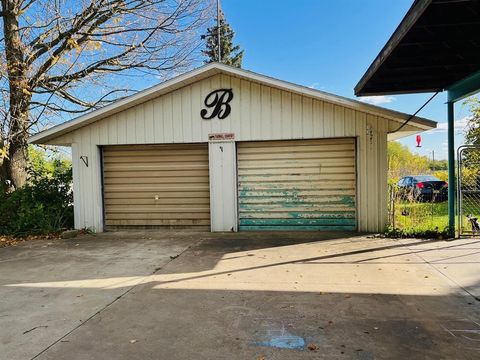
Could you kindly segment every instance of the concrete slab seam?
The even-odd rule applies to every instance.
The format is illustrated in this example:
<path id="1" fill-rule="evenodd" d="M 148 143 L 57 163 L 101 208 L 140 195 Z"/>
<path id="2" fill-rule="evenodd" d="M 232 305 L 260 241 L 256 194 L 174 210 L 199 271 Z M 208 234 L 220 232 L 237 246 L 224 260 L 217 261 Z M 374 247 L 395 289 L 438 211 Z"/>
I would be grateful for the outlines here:
<path id="1" fill-rule="evenodd" d="M 201 239 L 193 244 L 187 247 L 175 256 L 170 257 L 170 260 L 166 262 L 163 266 L 155 268 L 151 274 L 146 275 L 142 277 L 141 281 L 127 289 L 127 290 L 115 298 L 104 306 L 78 325 L 73 328 L 45 348 L 37 354 L 30 359 L 31 360 L 36 359 L 71 334 L 84 325 L 89 321 L 101 313 L 129 293 L 135 288 L 140 285 L 143 284 L 143 280 L 155 274 L 161 270 L 169 264 L 183 255 L 187 251 L 191 248 L 200 244 L 205 240 Z"/>

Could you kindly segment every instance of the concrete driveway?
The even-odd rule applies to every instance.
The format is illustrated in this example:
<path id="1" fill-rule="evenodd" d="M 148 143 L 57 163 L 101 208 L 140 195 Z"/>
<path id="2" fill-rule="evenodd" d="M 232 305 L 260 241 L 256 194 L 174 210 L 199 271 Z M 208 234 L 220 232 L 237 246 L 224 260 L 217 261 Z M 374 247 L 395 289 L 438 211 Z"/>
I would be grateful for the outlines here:
<path id="1" fill-rule="evenodd" d="M 451 242 L 407 240 L 396 241 L 352 234 L 278 233 L 249 233 L 225 234 L 158 232 L 131 232 L 88 235 L 69 240 L 28 242 L 16 247 L 0 249 L 0 359 L 224 359 L 402 359 L 480 359 L 480 239 L 464 239 Z"/>

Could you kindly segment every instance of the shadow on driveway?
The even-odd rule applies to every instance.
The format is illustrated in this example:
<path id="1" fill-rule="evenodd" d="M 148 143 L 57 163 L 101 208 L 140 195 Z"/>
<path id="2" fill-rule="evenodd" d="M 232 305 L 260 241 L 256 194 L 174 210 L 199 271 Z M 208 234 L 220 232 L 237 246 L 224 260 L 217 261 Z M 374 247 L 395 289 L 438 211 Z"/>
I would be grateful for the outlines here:
<path id="1" fill-rule="evenodd" d="M 0 344 L 7 359 L 81 359 L 97 357 L 120 359 L 259 359 L 325 358 L 330 359 L 395 359 L 405 357 L 431 359 L 477 359 L 480 354 L 480 326 L 479 301 L 480 241 L 468 239 L 454 242 L 382 239 L 349 233 L 249 233 L 229 234 L 140 232 L 136 233 L 113 233 L 53 243 L 40 243 L 0 251 L 1 329 Z"/>

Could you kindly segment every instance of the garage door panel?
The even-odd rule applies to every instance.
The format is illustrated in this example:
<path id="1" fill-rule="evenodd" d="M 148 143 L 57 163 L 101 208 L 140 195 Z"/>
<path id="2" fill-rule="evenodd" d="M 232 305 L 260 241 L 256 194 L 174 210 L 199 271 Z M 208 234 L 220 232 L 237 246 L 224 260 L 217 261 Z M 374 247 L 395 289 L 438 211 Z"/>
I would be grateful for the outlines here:
<path id="1" fill-rule="evenodd" d="M 194 212 L 209 213 L 209 206 L 205 206 L 189 204 L 168 204 L 170 205 L 162 204 L 157 205 L 155 204 L 145 204 L 141 205 L 109 205 L 109 213 L 174 213 L 181 213 L 179 212 L 187 213 Z"/>
<path id="2" fill-rule="evenodd" d="M 356 230 L 356 204 L 355 139 L 329 139 L 325 140 L 278 141 L 239 143 L 237 147 L 239 203 L 239 218 L 240 230 Z"/>
<path id="3" fill-rule="evenodd" d="M 210 220 L 206 220 L 196 219 L 179 221 L 174 219 L 174 220 L 165 219 L 149 220 L 149 225 L 145 225 L 145 220 L 125 219 L 120 220 L 106 220 L 105 222 L 107 226 L 124 227 L 128 227 L 132 226 L 139 227 L 151 226 L 162 227 L 194 227 L 197 231 L 209 230 L 210 226 Z"/>
<path id="4" fill-rule="evenodd" d="M 327 225 L 323 226 L 311 225 L 293 225 L 289 226 L 275 225 L 263 225 L 259 226 L 255 225 L 251 226 L 247 225 L 242 225 L 241 228 L 242 231 L 355 231 L 357 226 L 341 225 Z"/>
<path id="5" fill-rule="evenodd" d="M 242 161 L 243 160 L 297 160 L 308 159 L 313 160 L 332 159 L 345 158 L 345 155 L 341 153 L 333 151 L 321 153 L 317 152 L 301 153 L 282 153 L 250 154 L 238 154 L 238 160 Z"/>
<path id="6" fill-rule="evenodd" d="M 286 226 L 304 226 L 302 225 L 311 226 L 352 226 L 354 227 L 356 223 L 355 218 L 329 218 L 307 219 L 294 219 L 273 218 L 269 219 L 241 219 L 241 225 L 252 226 L 273 226 L 277 225 Z"/>
<path id="7" fill-rule="evenodd" d="M 166 190 L 164 191 L 154 191 L 156 192 L 149 191 L 127 192 L 122 191 L 114 192 L 110 191 L 104 193 L 104 199 L 151 199 L 155 197 L 155 195 L 160 195 L 158 199 L 175 199 L 198 198 L 209 198 L 209 193 L 208 188 L 206 191 L 178 192 Z"/>
<path id="8" fill-rule="evenodd" d="M 209 213 L 178 212 L 178 209 L 177 212 L 163 213 L 157 213 L 147 212 L 137 213 L 133 212 L 123 213 L 111 213 L 111 212 L 106 215 L 106 220 L 119 220 L 123 219 L 128 220 L 154 220 L 165 219 L 176 220 L 178 224 L 185 224 L 189 223 L 193 219 L 202 219 L 206 220 L 209 219 Z M 142 225 L 150 225 L 148 222 Z"/>
<path id="9" fill-rule="evenodd" d="M 239 175 L 239 180 L 243 183 L 247 184 L 252 183 L 272 183 L 295 182 L 311 182 L 324 180 L 325 181 L 337 181 L 340 177 L 344 180 L 355 180 L 355 173 L 344 173 L 340 172 L 332 174 L 331 173 L 311 174 L 303 174 L 301 170 L 293 169 L 284 169 L 292 173 L 284 175 L 280 174 L 269 174 L 266 168 L 265 171 L 267 175 L 258 176 L 260 175 Z"/>
<path id="10" fill-rule="evenodd" d="M 302 190 L 309 190 L 336 189 L 340 190 L 346 188 L 355 188 L 355 179 L 346 180 L 342 178 L 342 180 L 328 179 L 323 179 L 315 184 L 310 179 L 300 180 L 290 180 L 276 181 L 273 178 L 269 181 L 262 181 L 260 182 L 252 181 L 243 177 L 239 177 L 242 181 L 239 185 L 246 190 L 253 190 L 258 189 L 276 191 L 274 190 L 280 189 L 288 191 L 293 193 Z M 254 187 L 250 186 L 253 184 L 257 185 Z"/>
<path id="11" fill-rule="evenodd" d="M 311 212 L 317 212 L 321 213 L 325 211 L 350 211 L 355 210 L 355 204 L 329 203 L 325 203 L 321 202 L 317 203 L 300 203 L 284 202 L 286 203 L 266 204 L 254 204 L 242 203 L 242 210 L 245 214 L 255 212 L 259 213 L 270 212 L 268 213 L 281 212 L 305 214 Z"/>
<path id="12" fill-rule="evenodd" d="M 198 176 L 175 177 L 157 176 L 159 177 L 151 176 L 142 177 L 136 176 L 129 176 L 124 178 L 116 176 L 117 177 L 109 177 L 105 179 L 104 184 L 109 184 L 116 185 L 114 184 L 127 185 L 138 185 L 138 186 L 151 184 L 154 180 L 158 184 L 170 184 L 175 183 L 180 186 L 180 184 L 202 184 L 199 180 Z M 208 184 L 208 181 L 203 184 Z"/>
<path id="13" fill-rule="evenodd" d="M 115 164 L 110 163 L 104 165 L 104 171 L 108 171 L 118 173 L 124 172 L 151 171 L 167 171 L 184 170 L 187 164 L 183 163 L 174 163 L 176 162 L 158 164 L 146 163 L 139 163 L 135 163 L 123 164 L 119 163 Z M 188 168 L 192 170 L 209 170 L 208 164 L 205 164 L 194 162 L 188 164 Z"/>
<path id="14" fill-rule="evenodd" d="M 173 191 L 178 192 L 199 192 L 208 190 L 209 188 L 208 184 L 186 184 L 183 186 L 180 184 L 175 184 L 167 183 L 160 186 L 160 182 L 156 184 L 137 184 L 133 185 L 129 184 L 125 185 L 121 184 L 112 184 L 105 186 L 106 190 L 105 191 L 106 193 L 113 192 L 120 192 L 124 193 L 129 192 L 141 192 L 160 193 Z"/>
<path id="15" fill-rule="evenodd" d="M 311 140 L 307 139 L 305 140 L 287 140 L 267 141 L 259 142 L 261 141 L 251 142 L 245 142 L 241 143 L 242 150 L 250 148 L 275 147 L 300 146 L 299 145 L 309 146 L 328 145 L 348 144 L 352 145 L 352 138 L 330 138 L 328 139 L 320 139 L 321 143 L 317 142 L 317 143 L 311 142 L 316 140 Z M 296 143 L 292 144 L 293 141 Z"/>
<path id="16" fill-rule="evenodd" d="M 150 156 L 142 157 L 138 156 L 132 157 L 105 157 L 108 163 L 117 164 L 131 164 L 131 166 L 135 166 L 137 164 L 147 165 L 153 162 L 160 161 L 164 164 L 174 164 L 176 165 L 181 164 L 185 164 L 206 161 L 208 162 L 208 156 L 202 155 L 191 155 L 182 157 L 172 156 L 164 156 L 161 155 L 157 156 Z"/>
<path id="17" fill-rule="evenodd" d="M 337 151 L 350 151 L 355 149 L 351 144 L 343 144 L 339 145 L 328 145 L 306 146 L 272 146 L 245 148 L 242 151 L 242 156 L 249 154 L 284 154 L 288 156 L 293 155 L 299 153 L 304 154 L 309 153 L 328 152 L 326 153 Z"/>
<path id="18" fill-rule="evenodd" d="M 331 203 L 354 202 L 354 191 L 345 191 L 344 196 L 331 196 L 327 193 L 321 196 L 298 196 L 294 198 L 290 197 L 281 196 L 275 197 L 264 197 L 260 196 L 242 197 L 238 203 L 245 204 L 302 204 L 325 204 Z M 338 191 L 336 191 L 332 194 L 338 195 Z"/>
<path id="19" fill-rule="evenodd" d="M 181 205 L 185 204 L 186 206 L 199 205 L 204 205 L 209 206 L 210 200 L 209 198 L 164 198 L 156 200 L 152 200 L 152 196 L 142 198 L 121 198 L 117 199 L 113 198 L 107 198 L 103 200 L 106 205 L 127 205 L 131 206 L 140 205 Z"/>
<path id="20" fill-rule="evenodd" d="M 298 174 L 291 174 L 298 177 L 308 175 L 335 174 L 354 174 L 352 169 L 352 165 L 348 166 L 326 166 L 317 164 L 314 166 L 293 166 L 291 167 L 287 166 L 274 168 L 270 167 L 259 168 L 255 169 L 242 169 L 242 176 L 246 181 L 248 176 L 256 175 L 259 176 L 265 176 L 267 179 L 272 177 L 272 175 L 283 175 L 286 171 L 290 171 L 294 172 L 298 171 Z M 268 170 L 268 175 L 264 175 L 266 170 Z M 278 180 L 282 180 L 282 178 L 278 177 Z"/>
<path id="21" fill-rule="evenodd" d="M 260 197 L 266 197 L 270 198 L 281 197 L 306 197 L 328 195 L 333 195 L 337 194 L 340 195 L 344 194 L 343 191 L 355 192 L 355 189 L 347 187 L 343 188 L 338 188 L 338 185 L 330 187 L 332 188 L 325 187 L 317 189 L 313 187 L 309 189 L 304 189 L 292 190 L 282 186 L 282 188 L 277 189 L 273 189 L 266 186 L 262 189 L 254 189 L 250 186 L 251 187 L 244 187 L 239 191 L 240 195 L 240 203 L 245 199 L 253 197 L 257 198 Z"/>
<path id="22" fill-rule="evenodd" d="M 210 224 L 208 150 L 207 144 L 199 145 L 183 145 L 108 146 L 103 149 L 105 225 L 110 226 L 122 227 L 135 226 L 177 227 L 182 228 L 203 229 Z"/>

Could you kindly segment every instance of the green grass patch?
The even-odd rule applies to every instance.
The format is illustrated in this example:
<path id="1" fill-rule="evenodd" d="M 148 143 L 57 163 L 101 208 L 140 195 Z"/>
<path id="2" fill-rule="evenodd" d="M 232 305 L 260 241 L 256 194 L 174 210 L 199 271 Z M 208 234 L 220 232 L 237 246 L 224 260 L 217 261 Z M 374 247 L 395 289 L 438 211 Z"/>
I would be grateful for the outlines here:
<path id="1" fill-rule="evenodd" d="M 448 201 L 440 202 L 425 202 L 399 201 L 395 203 L 394 223 L 390 224 L 386 231 L 386 235 L 390 237 L 406 237 L 429 238 L 448 238 Z M 465 216 L 470 214 L 476 217 L 480 218 L 480 202 L 475 199 L 465 199 L 463 206 L 464 210 L 463 223 L 463 233 L 468 233 L 472 229 L 469 221 Z M 455 216 L 455 223 L 457 227 L 458 222 L 458 216 Z"/>
<path id="2" fill-rule="evenodd" d="M 399 201 L 395 205 L 394 221 L 386 231 L 386 235 L 392 237 L 407 237 L 430 238 L 444 238 L 448 237 L 448 202 L 421 202 Z"/>

